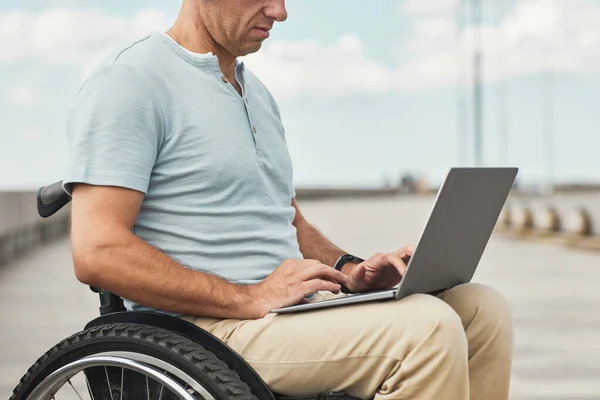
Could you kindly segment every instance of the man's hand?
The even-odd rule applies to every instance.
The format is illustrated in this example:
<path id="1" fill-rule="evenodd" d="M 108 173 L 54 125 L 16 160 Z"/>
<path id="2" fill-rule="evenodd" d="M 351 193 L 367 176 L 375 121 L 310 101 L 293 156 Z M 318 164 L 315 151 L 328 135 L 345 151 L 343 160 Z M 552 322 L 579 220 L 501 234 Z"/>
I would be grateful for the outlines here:
<path id="1" fill-rule="evenodd" d="M 348 278 L 342 273 L 316 260 L 305 260 L 287 259 L 281 265 L 259 284 L 252 286 L 252 294 L 258 303 L 258 313 L 261 318 L 274 309 L 301 303 L 307 295 L 320 291 L 330 291 L 336 293 L 340 291 L 341 284 L 346 285 Z"/>
<path id="2" fill-rule="evenodd" d="M 345 287 L 354 292 L 363 292 L 375 290 L 389 289 L 397 285 L 400 281 L 405 272 L 407 264 L 414 251 L 414 246 L 406 246 L 394 252 L 383 254 L 379 253 L 367 260 L 355 266 L 348 274 L 348 283 Z"/>

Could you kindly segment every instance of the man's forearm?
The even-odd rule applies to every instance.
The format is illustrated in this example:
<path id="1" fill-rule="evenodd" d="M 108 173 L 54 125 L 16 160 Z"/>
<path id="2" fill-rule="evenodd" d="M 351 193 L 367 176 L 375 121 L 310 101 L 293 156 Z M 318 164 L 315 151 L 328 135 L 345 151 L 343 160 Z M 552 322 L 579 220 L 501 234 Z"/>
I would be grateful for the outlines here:
<path id="1" fill-rule="evenodd" d="M 298 240 L 300 247 L 300 249 L 305 259 L 314 259 L 318 260 L 322 263 L 328 265 L 333 266 L 340 256 L 346 253 L 346 252 L 338 247 L 329 240 L 316 228 L 305 220 L 304 220 L 296 225 Z"/>
<path id="2" fill-rule="evenodd" d="M 255 318 L 258 314 L 258 308 L 251 293 L 251 287 L 234 284 L 212 275 L 189 269 L 177 263 L 160 251 L 130 233 L 123 233 L 98 249 L 87 254 L 79 254 L 74 251 L 74 256 L 78 278 L 88 284 L 101 287 L 111 292 L 140 304 L 153 308 L 171 312 L 197 316 L 209 316 L 221 318 Z"/>

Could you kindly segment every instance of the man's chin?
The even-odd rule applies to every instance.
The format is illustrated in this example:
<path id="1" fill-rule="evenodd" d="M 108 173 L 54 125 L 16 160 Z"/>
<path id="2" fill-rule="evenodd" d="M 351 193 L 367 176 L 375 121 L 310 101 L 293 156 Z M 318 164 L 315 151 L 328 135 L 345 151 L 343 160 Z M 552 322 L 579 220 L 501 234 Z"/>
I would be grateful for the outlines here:
<path id="1" fill-rule="evenodd" d="M 261 49 L 263 41 L 255 41 L 249 44 L 240 50 L 242 54 L 239 56 L 245 56 L 254 53 L 258 52 Z"/>

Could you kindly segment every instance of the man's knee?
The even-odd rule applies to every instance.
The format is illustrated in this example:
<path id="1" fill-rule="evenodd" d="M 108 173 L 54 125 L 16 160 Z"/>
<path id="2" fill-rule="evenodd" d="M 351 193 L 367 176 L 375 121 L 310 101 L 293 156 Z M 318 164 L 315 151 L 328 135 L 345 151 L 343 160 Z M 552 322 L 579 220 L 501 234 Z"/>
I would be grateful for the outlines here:
<path id="1" fill-rule="evenodd" d="M 504 355 L 511 354 L 514 346 L 514 334 L 513 319 L 510 305 L 505 296 L 496 290 L 481 284 L 470 283 L 458 286 L 446 292 L 442 297 L 456 312 L 460 317 L 469 342 L 469 360 L 480 349 L 487 346 L 489 351 Z"/>
<path id="2" fill-rule="evenodd" d="M 511 307 L 505 296 L 496 290 L 488 286 L 477 283 L 469 283 L 457 286 L 449 290 L 442 296 L 443 300 L 451 306 L 457 313 L 460 317 L 465 328 L 476 319 L 496 327 L 503 327 L 512 331 L 513 321 Z"/>
<path id="3" fill-rule="evenodd" d="M 430 349 L 433 355 L 442 355 L 455 359 L 466 360 L 467 348 L 467 342 L 464 330 L 460 319 L 457 313 L 447 304 L 443 301 L 433 296 L 421 294 L 418 294 L 407 297 L 399 302 L 405 302 L 404 306 L 410 310 L 411 319 L 409 323 L 411 340 L 414 346 L 424 349 Z M 395 315 L 394 318 L 403 318 L 403 316 Z"/>

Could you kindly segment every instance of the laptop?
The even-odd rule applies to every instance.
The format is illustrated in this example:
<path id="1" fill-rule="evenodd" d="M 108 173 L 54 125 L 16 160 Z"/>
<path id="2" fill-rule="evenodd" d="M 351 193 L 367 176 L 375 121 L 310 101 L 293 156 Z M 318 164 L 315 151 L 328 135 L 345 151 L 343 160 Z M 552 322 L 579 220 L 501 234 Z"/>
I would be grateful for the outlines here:
<path id="1" fill-rule="evenodd" d="M 474 274 L 518 173 L 518 168 L 452 168 L 448 173 L 436 196 L 433 207 L 399 285 L 395 288 L 378 291 L 352 294 L 337 298 L 311 303 L 290 306 L 271 310 L 271 313 L 281 314 L 305 311 L 373 301 L 400 299 L 415 293 L 435 294 L 458 285 L 470 282 Z"/>

